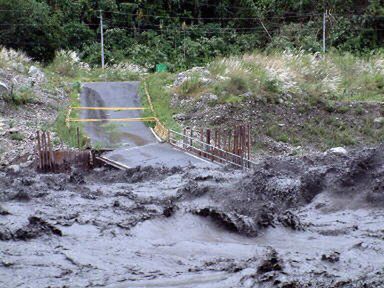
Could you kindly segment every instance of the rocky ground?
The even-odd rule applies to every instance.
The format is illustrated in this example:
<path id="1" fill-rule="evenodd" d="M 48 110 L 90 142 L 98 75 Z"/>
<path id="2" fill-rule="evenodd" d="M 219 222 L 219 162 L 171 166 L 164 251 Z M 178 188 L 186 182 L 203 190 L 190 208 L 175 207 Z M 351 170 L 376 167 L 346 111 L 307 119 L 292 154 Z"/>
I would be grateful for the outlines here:
<path id="1" fill-rule="evenodd" d="M 322 95 L 308 95 L 304 93 L 293 94 L 285 90 L 272 96 L 262 91 L 256 95 L 245 88 L 239 95 L 234 95 L 236 101 L 225 100 L 215 92 L 217 83 L 224 83 L 232 78 L 212 74 L 207 67 L 196 67 L 175 75 L 174 82 L 168 87 L 172 97 L 171 104 L 179 113 L 174 115 L 174 119 L 182 126 L 197 127 L 214 127 L 222 129 L 227 129 L 242 123 L 251 124 L 252 128 L 254 145 L 257 149 L 256 158 L 262 155 L 293 155 L 323 151 L 329 148 L 338 146 L 361 147 L 381 142 L 384 138 L 384 103 L 375 101 L 344 101 L 331 100 Z M 228 90 L 227 94 L 234 93 Z"/>
<path id="2" fill-rule="evenodd" d="M 41 68 L 36 67 L 32 61 L 21 53 L 10 50 L 2 49 L 0 52 L 1 65 L 0 66 L 0 165 L 5 166 L 19 162 L 25 162 L 25 160 L 32 160 L 34 152 L 34 144 L 36 130 L 49 128 L 57 117 L 57 111 L 64 106 L 67 101 L 63 88 L 54 87 L 50 87 L 47 77 Z M 52 135 L 54 140 L 56 135 Z"/>
<path id="3" fill-rule="evenodd" d="M 384 211 L 384 146 L 350 151 L 346 154 L 331 152 L 301 157 L 270 157 L 260 162 L 254 172 L 245 173 L 227 168 L 167 168 L 138 167 L 124 172 L 100 168 L 90 172 L 74 171 L 70 174 L 40 175 L 31 170 L 3 170 L 0 174 L 0 246 L 0 286 L 9 287 L 322 287 L 383 287 L 384 271 Z"/>

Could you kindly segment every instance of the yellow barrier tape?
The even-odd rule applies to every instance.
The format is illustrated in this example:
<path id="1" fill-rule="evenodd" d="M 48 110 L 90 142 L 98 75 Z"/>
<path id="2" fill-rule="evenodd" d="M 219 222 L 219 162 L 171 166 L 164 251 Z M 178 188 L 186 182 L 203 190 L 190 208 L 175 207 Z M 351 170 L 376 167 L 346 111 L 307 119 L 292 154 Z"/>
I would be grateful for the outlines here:
<path id="1" fill-rule="evenodd" d="M 117 111 L 134 110 L 144 110 L 148 108 L 140 107 L 71 107 L 71 109 L 78 110 L 113 110 Z"/>
<path id="2" fill-rule="evenodd" d="M 68 121 L 73 122 L 101 122 L 105 121 L 110 122 L 156 122 L 156 118 L 152 117 L 146 117 L 142 118 L 112 118 L 94 119 L 76 119 L 72 118 L 68 119 Z"/>
<path id="3" fill-rule="evenodd" d="M 148 82 L 144 81 L 144 89 L 147 96 L 147 98 L 150 108 L 153 113 L 155 113 L 151 98 L 149 92 L 148 93 L 147 83 Z"/>
<path id="4" fill-rule="evenodd" d="M 70 127 L 70 116 L 72 109 L 71 107 L 70 107 L 67 112 L 66 119 L 65 118 L 66 125 L 69 130 Z"/>

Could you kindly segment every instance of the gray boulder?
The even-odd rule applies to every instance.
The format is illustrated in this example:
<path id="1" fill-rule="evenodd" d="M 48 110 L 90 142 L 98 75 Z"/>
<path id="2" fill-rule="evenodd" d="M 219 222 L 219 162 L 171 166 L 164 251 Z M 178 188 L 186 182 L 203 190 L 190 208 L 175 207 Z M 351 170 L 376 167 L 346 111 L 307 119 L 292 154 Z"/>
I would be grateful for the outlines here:
<path id="1" fill-rule="evenodd" d="M 21 63 L 13 63 L 12 66 L 12 68 L 16 71 L 20 73 L 25 73 L 25 66 Z"/>
<path id="2" fill-rule="evenodd" d="M 181 113 L 173 115 L 173 119 L 177 121 L 183 121 L 187 120 L 187 115 L 183 113 Z"/>
<path id="3" fill-rule="evenodd" d="M 28 74 L 30 77 L 39 82 L 45 80 L 45 73 L 40 69 L 34 66 L 31 66 L 29 69 Z"/>
<path id="4" fill-rule="evenodd" d="M 379 129 L 383 127 L 384 125 L 384 117 L 377 117 L 379 118 L 375 118 L 373 122 L 374 126 L 374 128 Z"/>
<path id="5" fill-rule="evenodd" d="M 1 82 L 0 83 L 0 97 L 2 97 L 4 95 L 8 95 L 9 93 L 9 89 L 7 85 L 5 83 Z"/>
<path id="6" fill-rule="evenodd" d="M 346 149 L 342 147 L 336 147 L 329 149 L 327 152 L 327 154 L 333 154 L 342 156 L 346 156 L 348 153 Z"/>

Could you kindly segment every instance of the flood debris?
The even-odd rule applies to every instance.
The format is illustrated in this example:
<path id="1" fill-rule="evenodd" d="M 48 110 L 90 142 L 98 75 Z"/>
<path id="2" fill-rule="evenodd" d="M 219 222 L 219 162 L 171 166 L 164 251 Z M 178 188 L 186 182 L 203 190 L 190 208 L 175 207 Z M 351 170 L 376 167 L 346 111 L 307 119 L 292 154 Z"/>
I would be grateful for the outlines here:
<path id="1" fill-rule="evenodd" d="M 326 261 L 331 263 L 335 263 L 339 261 L 340 259 L 340 253 L 336 251 L 334 251 L 328 254 L 324 254 L 322 255 L 321 260 Z"/>
<path id="2" fill-rule="evenodd" d="M 53 235 L 62 236 L 62 232 L 56 227 L 37 216 L 32 216 L 28 218 L 28 224 L 14 231 L 8 229 L 0 230 L 0 240 L 4 241 L 9 240 L 27 240 L 36 238 L 41 236 L 44 234 L 49 235 Z"/>
<path id="3" fill-rule="evenodd" d="M 0 172 L 0 264 L 0 286 L 6 283 L 9 287 L 26 285 L 32 281 L 39 287 L 72 285 L 77 286 L 108 285 L 114 287 L 117 283 L 127 287 L 134 281 L 136 286 L 186 287 L 337 287 L 380 287 L 384 274 L 383 242 L 384 218 L 383 184 L 384 180 L 384 146 L 348 151 L 347 155 L 322 153 L 300 157 L 272 157 L 259 162 L 255 170 L 246 173 L 229 169 L 196 167 L 176 168 L 137 167 L 126 171 L 117 171 L 104 167 L 91 171 L 75 170 L 71 173 L 53 174 L 38 174 L 31 168 L 21 168 L 17 175 L 7 171 Z M 39 277 L 35 276 L 34 267 L 39 267 Z"/>

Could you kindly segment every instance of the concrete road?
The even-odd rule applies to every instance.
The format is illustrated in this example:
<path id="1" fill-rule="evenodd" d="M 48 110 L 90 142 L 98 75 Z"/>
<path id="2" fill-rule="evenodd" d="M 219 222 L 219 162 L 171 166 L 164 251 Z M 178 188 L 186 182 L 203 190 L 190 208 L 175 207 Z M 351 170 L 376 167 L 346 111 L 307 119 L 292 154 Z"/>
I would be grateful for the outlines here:
<path id="1" fill-rule="evenodd" d="M 107 148 L 113 148 L 113 151 L 102 155 L 106 158 L 120 163 L 129 167 L 144 166 L 150 165 L 155 166 L 186 166 L 190 165 L 199 166 L 215 166 L 217 165 L 178 150 L 167 143 L 159 143 L 149 128 L 142 122 L 111 122 L 106 120 L 101 122 L 84 122 L 84 131 L 91 140 L 92 145 Z M 85 83 L 81 93 L 80 102 L 82 107 L 141 107 L 140 99 L 138 95 L 138 90 L 139 82 L 99 82 L 95 83 Z M 142 110 L 117 110 L 81 110 L 80 114 L 80 118 L 85 119 L 110 119 L 133 118 L 142 117 Z"/>

